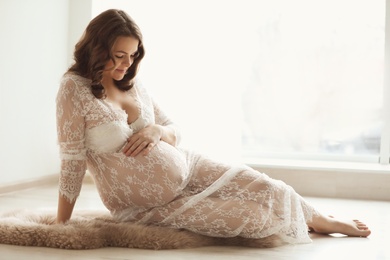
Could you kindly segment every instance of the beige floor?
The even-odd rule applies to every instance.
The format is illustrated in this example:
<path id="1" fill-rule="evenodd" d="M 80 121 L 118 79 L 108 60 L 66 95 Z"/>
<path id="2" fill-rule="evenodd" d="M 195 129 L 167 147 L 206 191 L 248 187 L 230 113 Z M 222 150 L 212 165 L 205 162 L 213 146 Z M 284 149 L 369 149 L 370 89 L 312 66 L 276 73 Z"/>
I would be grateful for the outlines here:
<path id="1" fill-rule="evenodd" d="M 320 210 L 327 214 L 332 214 L 339 217 L 350 217 L 362 219 L 369 225 L 373 233 L 369 238 L 354 238 L 338 236 L 328 236 L 312 235 L 313 243 L 302 245 L 286 246 L 270 249 L 257 249 L 233 247 L 206 247 L 193 249 L 157 251 L 121 248 L 107 248 L 92 250 L 67 250 L 44 248 L 21 247 L 8 245 L 0 245 L 0 259 L 10 260 L 15 259 L 43 260 L 48 259 L 138 259 L 146 260 L 153 259 L 211 259 L 215 260 L 244 259 L 297 259 L 301 260 L 314 259 L 390 259 L 390 202 L 367 201 L 315 198 L 306 198 Z M 57 189 L 55 185 L 50 185 L 12 193 L 0 195 L 0 212 L 22 208 L 27 209 L 55 209 L 57 200 Z M 99 209 L 103 208 L 93 184 L 85 184 L 75 209 Z"/>

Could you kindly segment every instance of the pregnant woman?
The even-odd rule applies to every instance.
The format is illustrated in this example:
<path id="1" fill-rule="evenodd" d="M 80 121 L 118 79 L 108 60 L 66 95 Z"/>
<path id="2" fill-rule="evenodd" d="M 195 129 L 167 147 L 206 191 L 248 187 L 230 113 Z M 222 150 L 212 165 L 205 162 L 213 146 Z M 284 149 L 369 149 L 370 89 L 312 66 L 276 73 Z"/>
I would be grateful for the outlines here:
<path id="1" fill-rule="evenodd" d="M 61 166 L 57 223 L 63 223 L 70 219 L 75 203 L 80 192 L 83 178 L 87 169 L 92 175 L 103 203 L 115 218 L 119 220 L 193 231 L 200 234 L 217 237 L 233 237 L 238 236 L 256 239 L 276 235 L 288 243 L 306 243 L 311 241 L 307 229 L 321 233 L 340 233 L 351 236 L 367 236 L 371 233 L 367 225 L 357 220 L 343 221 L 320 214 L 289 186 L 246 166 L 236 167 L 214 161 L 204 156 L 179 147 L 180 133 L 177 127 L 163 112 L 136 78 L 137 71 L 145 52 L 140 29 L 124 11 L 111 9 L 100 14 L 92 20 L 75 48 L 74 57 L 75 62 L 63 76 L 57 98 L 57 126 L 61 157 Z"/>

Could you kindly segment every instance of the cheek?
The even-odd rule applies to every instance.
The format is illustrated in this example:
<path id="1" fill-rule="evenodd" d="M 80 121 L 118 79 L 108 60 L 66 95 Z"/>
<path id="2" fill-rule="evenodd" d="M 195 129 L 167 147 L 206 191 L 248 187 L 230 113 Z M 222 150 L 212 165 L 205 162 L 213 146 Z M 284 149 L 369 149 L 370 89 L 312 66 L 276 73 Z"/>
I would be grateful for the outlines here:
<path id="1" fill-rule="evenodd" d="M 105 68 L 107 70 L 111 70 L 115 68 L 114 62 L 111 60 L 110 61 L 106 63 Z"/>

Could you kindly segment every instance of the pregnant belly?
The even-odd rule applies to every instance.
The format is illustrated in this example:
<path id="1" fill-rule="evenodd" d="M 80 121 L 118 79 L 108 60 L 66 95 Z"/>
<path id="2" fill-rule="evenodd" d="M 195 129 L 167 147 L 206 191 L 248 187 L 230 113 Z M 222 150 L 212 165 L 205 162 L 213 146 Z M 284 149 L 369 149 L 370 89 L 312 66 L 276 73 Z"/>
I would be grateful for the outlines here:
<path id="1" fill-rule="evenodd" d="M 130 207 L 154 207 L 163 205 L 168 203 L 180 194 L 183 188 L 183 184 L 188 172 L 185 156 L 173 146 L 161 141 L 154 147 L 147 156 L 139 155 L 135 157 L 127 157 L 121 153 L 112 154 L 107 157 L 100 154 L 100 165 L 94 165 L 94 171 L 95 181 L 104 204 L 111 210 L 118 210 Z M 99 169 L 105 169 L 104 172 Z"/>
<path id="2" fill-rule="evenodd" d="M 182 183 L 184 178 L 187 174 L 186 173 L 187 168 L 185 156 L 178 150 L 174 147 L 164 142 L 159 142 L 150 152 L 147 156 L 139 155 L 134 158 L 134 159 L 140 167 L 136 171 L 145 176 L 147 176 L 147 180 L 153 181 L 157 182 L 154 184 L 159 184 L 163 183 L 173 188 Z"/>

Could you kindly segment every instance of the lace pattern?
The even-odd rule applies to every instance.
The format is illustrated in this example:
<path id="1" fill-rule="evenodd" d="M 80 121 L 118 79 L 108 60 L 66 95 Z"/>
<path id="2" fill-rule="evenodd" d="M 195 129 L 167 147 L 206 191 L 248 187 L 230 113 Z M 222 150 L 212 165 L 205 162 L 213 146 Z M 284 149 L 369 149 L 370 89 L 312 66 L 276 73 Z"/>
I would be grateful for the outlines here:
<path id="1" fill-rule="evenodd" d="M 290 187 L 281 181 L 274 180 L 248 167 L 236 167 L 218 163 L 203 156 L 187 153 L 187 163 L 194 163 L 191 178 L 180 196 L 167 205 L 153 208 L 148 210 L 138 208 L 121 210 L 113 215 L 124 221 L 139 221 L 137 223 L 161 225 L 177 228 L 182 228 L 206 235 L 220 237 L 228 237 L 241 236 L 249 238 L 263 238 L 277 233 L 287 243 L 307 243 L 312 241 L 308 235 L 306 223 L 316 211 L 308 204 Z"/>
<path id="2" fill-rule="evenodd" d="M 58 136 L 62 160 L 59 189 L 61 194 L 70 201 L 74 201 L 80 193 L 81 185 L 87 167 L 95 181 L 100 196 L 104 204 L 118 220 L 166 226 L 174 228 L 182 228 L 210 236 L 224 237 L 241 236 L 251 238 L 260 238 L 277 234 L 290 243 L 310 243 L 306 223 L 317 212 L 289 186 L 282 182 L 271 179 L 266 175 L 244 166 L 237 167 L 217 162 L 199 154 L 175 147 L 161 141 L 151 151 L 147 156 L 126 157 L 120 150 L 125 143 L 127 138 L 144 127 L 155 123 L 170 127 L 175 131 L 178 144 L 180 140 L 180 132 L 175 124 L 166 116 L 138 81 L 131 92 L 140 104 L 140 117 L 129 127 L 126 114 L 101 100 L 94 98 L 89 89 L 90 81 L 74 74 L 67 74 L 63 78 L 57 99 L 57 108 Z"/>

